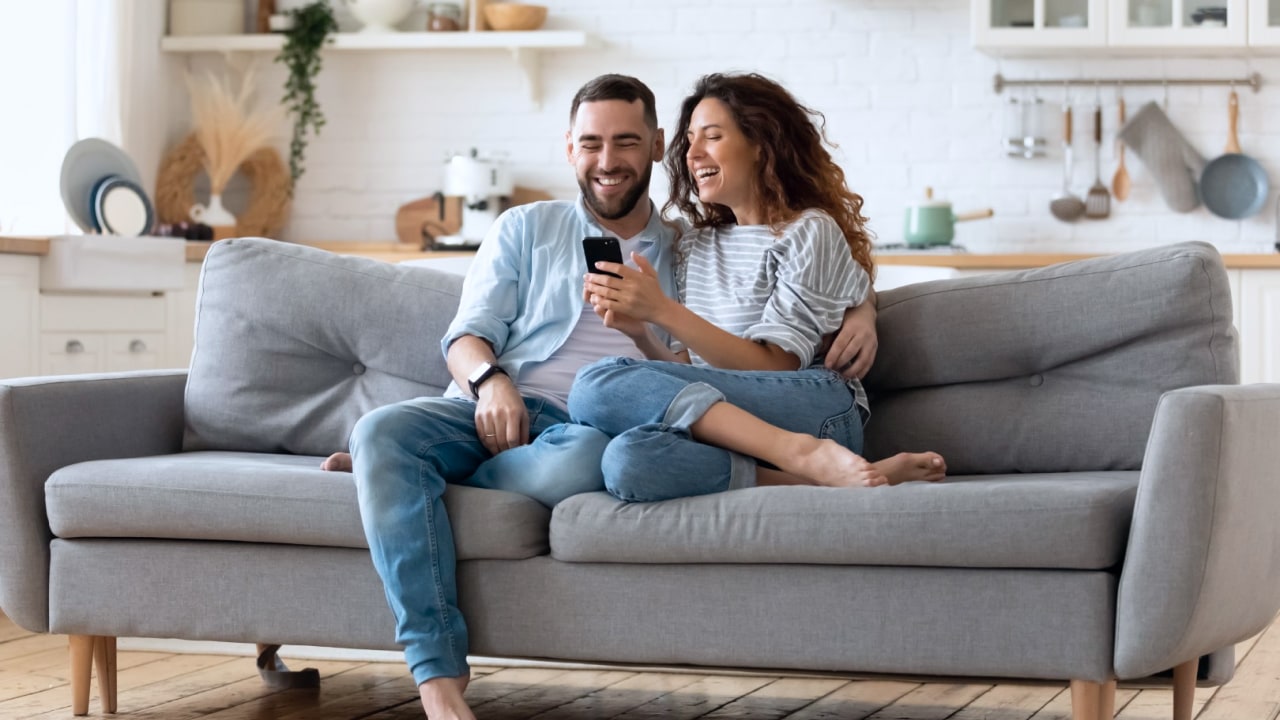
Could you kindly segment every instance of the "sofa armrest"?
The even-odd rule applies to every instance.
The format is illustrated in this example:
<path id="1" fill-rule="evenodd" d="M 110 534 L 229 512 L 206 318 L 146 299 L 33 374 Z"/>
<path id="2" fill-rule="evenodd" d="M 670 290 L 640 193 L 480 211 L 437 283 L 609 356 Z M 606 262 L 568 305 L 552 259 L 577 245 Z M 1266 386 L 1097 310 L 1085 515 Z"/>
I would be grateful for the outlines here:
<path id="1" fill-rule="evenodd" d="M 45 632 L 48 626 L 48 584 L 50 532 L 45 507 L 44 485 L 50 474 L 62 467 L 88 460 L 180 453 L 183 433 L 183 398 L 186 370 L 168 370 L 0 380 L 0 608 L 17 624 L 33 632 Z"/>
<path id="2" fill-rule="evenodd" d="M 1280 606 L 1280 445 L 1280 384 L 1236 386 L 1198 386 L 1164 393 L 1158 403 L 1141 473 L 1126 556 L 1119 581 L 1116 626 L 1115 669 L 1119 678 L 1141 677 L 1228 646 L 1266 628 Z"/>

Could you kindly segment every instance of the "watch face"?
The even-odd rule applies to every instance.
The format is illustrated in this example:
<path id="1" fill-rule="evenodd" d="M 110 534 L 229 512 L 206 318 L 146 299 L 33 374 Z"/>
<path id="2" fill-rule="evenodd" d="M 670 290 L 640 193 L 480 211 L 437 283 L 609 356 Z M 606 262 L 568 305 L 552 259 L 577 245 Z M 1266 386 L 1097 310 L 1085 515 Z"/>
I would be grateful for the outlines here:
<path id="1" fill-rule="evenodd" d="M 483 362 L 475 368 L 469 377 L 469 381 L 474 384 L 483 379 L 484 375 L 489 372 L 492 366 L 489 362 Z"/>

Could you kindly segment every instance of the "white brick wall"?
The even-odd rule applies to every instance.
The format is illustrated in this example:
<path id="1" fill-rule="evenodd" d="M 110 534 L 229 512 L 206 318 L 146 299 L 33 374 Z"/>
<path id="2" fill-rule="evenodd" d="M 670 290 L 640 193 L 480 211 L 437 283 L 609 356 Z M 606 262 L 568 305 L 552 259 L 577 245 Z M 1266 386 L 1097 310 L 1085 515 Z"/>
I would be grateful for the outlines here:
<path id="1" fill-rule="evenodd" d="M 1280 126 L 1267 118 L 1280 107 L 1280 58 L 1076 58 L 996 61 L 970 48 L 967 0 L 714 0 L 692 5 L 682 0 L 541 0 L 552 7 L 547 27 L 589 30 L 600 39 L 600 48 L 544 54 L 542 109 L 530 108 L 520 73 L 504 51 L 328 53 L 320 80 L 320 99 L 330 123 L 311 144 L 286 237 L 303 240 L 392 240 L 396 207 L 440 189 L 445 154 L 471 147 L 508 154 L 518 183 L 572 198 L 577 188 L 563 154 L 568 105 L 578 86 L 598 73 L 612 71 L 633 74 L 648 82 L 658 96 L 660 121 L 669 127 L 680 101 L 700 73 L 725 70 L 754 70 L 781 80 L 805 102 L 826 114 L 830 138 L 882 241 L 899 240 L 904 206 L 931 185 L 959 211 L 990 206 L 998 213 L 994 220 L 960 224 L 957 241 L 979 251 L 1026 250 L 1098 251 L 1131 249 L 1184 239 L 1209 240 L 1225 251 L 1269 250 L 1274 240 L 1274 201 L 1257 217 L 1243 222 L 1222 221 L 1202 209 L 1185 216 L 1169 212 L 1139 161 L 1129 155 L 1134 187 L 1128 203 L 1113 203 L 1113 219 L 1067 225 L 1052 219 L 1047 205 L 1061 185 L 1060 152 L 1039 160 L 1005 159 L 998 145 L 1004 97 L 992 93 L 992 75 L 999 70 L 1009 77 L 1106 76 L 1241 76 L 1256 70 L 1270 84 L 1259 93 L 1241 92 L 1241 144 L 1280 182 Z M 1226 134 L 1226 87 L 1177 87 L 1170 92 L 1168 114 L 1207 158 L 1221 153 Z M 1075 192 L 1083 196 L 1092 180 L 1091 88 L 1071 92 L 1077 114 Z M 1104 88 L 1103 178 L 1108 184 L 1114 169 L 1115 91 Z M 1130 88 L 1125 96 L 1132 113 L 1145 101 L 1163 99 L 1160 88 Z M 277 97 L 283 75 L 274 65 L 261 76 L 263 97 Z M 1063 91 L 1052 89 L 1041 92 L 1055 110 Z M 667 183 L 655 173 L 655 196 L 663 199 Z"/>

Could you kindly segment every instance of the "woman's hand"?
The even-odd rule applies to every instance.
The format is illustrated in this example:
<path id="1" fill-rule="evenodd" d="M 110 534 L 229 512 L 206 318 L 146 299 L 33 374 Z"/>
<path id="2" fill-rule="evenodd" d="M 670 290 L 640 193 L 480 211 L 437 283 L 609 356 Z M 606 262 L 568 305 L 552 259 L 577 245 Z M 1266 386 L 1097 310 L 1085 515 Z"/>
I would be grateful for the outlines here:
<path id="1" fill-rule="evenodd" d="M 874 362 L 878 346 L 878 337 L 876 331 L 876 307 L 871 297 L 858 306 L 845 310 L 843 323 L 826 354 L 824 364 L 827 368 L 840 373 L 847 379 L 859 379 L 866 375 Z"/>
<path id="2" fill-rule="evenodd" d="M 598 268 L 622 276 L 617 278 L 590 272 L 584 280 L 584 294 L 592 303 L 599 315 L 601 311 L 619 313 L 635 321 L 660 323 L 660 317 L 676 302 L 664 294 L 655 269 L 643 256 L 633 252 L 631 256 L 638 269 L 634 269 L 621 264 L 604 262 L 598 263 Z"/>

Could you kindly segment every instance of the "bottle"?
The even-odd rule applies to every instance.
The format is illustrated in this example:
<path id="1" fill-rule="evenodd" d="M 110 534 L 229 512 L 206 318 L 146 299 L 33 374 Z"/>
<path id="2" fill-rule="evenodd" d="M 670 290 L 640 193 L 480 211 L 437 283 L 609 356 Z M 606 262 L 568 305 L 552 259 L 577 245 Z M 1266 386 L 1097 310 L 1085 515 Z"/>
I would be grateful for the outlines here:
<path id="1" fill-rule="evenodd" d="M 459 3 L 453 2 L 433 2 L 428 5 L 428 12 L 427 31 L 457 31 L 461 29 L 462 23 L 462 9 Z"/>

